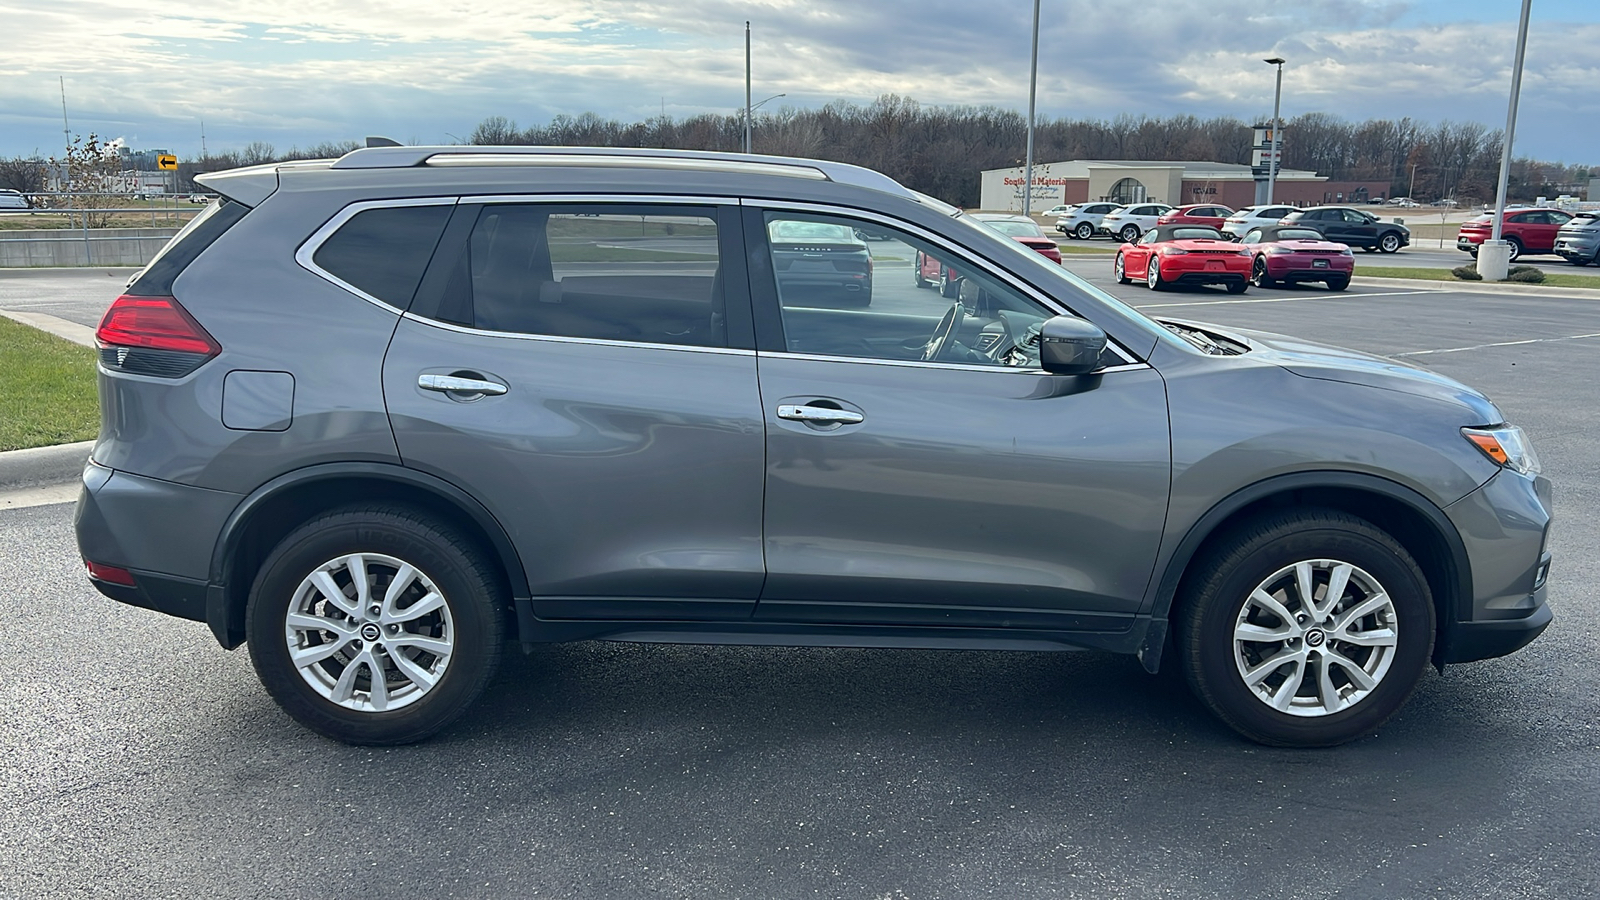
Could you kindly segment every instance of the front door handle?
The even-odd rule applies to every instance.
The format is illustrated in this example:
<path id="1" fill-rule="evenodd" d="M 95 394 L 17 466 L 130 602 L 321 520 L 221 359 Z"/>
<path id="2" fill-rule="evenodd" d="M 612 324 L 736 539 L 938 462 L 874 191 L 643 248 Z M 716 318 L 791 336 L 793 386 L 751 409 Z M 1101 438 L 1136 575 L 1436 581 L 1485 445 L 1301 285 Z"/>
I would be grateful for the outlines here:
<path id="1" fill-rule="evenodd" d="M 509 389 L 506 385 L 495 381 L 457 375 L 423 374 L 418 377 L 418 387 L 422 389 L 475 399 L 484 395 L 505 395 Z"/>
<path id="2" fill-rule="evenodd" d="M 779 418 L 817 424 L 857 424 L 864 421 L 864 416 L 853 411 L 822 407 L 787 404 L 778 406 L 777 414 Z"/>

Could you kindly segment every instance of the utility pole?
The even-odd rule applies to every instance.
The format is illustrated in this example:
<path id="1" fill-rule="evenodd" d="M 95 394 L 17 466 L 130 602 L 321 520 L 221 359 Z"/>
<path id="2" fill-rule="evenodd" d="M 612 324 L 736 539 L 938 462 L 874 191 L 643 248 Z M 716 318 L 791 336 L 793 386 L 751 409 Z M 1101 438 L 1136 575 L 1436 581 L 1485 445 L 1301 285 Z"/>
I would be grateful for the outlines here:
<path id="1" fill-rule="evenodd" d="M 208 155 L 206 148 L 206 141 L 204 129 L 204 122 L 202 117 L 200 120 L 200 126 L 202 145 L 201 163 L 203 164 Z"/>
<path id="2" fill-rule="evenodd" d="M 71 136 L 70 129 L 68 124 L 67 111 L 64 88 L 64 76 L 58 76 L 60 87 L 63 117 L 64 139 L 64 146 L 67 152 L 70 156 L 71 148 Z"/>
<path id="3" fill-rule="evenodd" d="M 1033 181 L 1034 138 L 1040 9 L 1041 0 L 1034 0 L 1032 28 L 1032 45 L 1030 71 L 1030 79 L 1024 187 L 1023 215 L 1031 217 L 1031 200 Z"/>
<path id="4" fill-rule="evenodd" d="M 743 143 L 743 152 L 747 154 L 751 153 L 751 118 L 752 114 L 751 103 L 752 96 L 751 89 L 751 34 L 750 23 L 747 19 L 745 36 L 746 62 L 746 98 Z"/>

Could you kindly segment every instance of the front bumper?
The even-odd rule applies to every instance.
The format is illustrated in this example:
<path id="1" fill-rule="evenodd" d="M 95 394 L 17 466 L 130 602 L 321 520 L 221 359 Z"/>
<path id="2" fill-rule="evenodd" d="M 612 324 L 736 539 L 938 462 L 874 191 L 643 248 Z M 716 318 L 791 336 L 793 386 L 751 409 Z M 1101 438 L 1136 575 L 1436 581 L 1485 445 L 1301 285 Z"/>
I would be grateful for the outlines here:
<path id="1" fill-rule="evenodd" d="M 1554 617 L 1546 601 L 1552 555 L 1548 546 L 1552 483 L 1542 477 L 1531 478 L 1503 469 L 1477 490 L 1444 509 L 1462 538 L 1470 568 L 1473 597 L 1463 598 L 1445 622 L 1436 658 L 1441 663 L 1465 662 L 1507 655 L 1526 645 L 1544 631 Z"/>

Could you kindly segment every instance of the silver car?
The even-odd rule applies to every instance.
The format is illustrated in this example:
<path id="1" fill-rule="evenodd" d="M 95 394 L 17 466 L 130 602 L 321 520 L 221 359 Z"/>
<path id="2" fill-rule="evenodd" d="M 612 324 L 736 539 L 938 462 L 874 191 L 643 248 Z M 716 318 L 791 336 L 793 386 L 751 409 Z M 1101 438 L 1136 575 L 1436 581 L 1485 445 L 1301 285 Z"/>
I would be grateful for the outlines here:
<path id="1" fill-rule="evenodd" d="M 1553 251 L 1577 266 L 1600 265 L 1600 212 L 1592 211 L 1576 212 L 1573 217 L 1559 229 L 1556 235 Z"/>
<path id="2" fill-rule="evenodd" d="M 345 742 L 385 745 L 420 740 L 451 723 L 490 685 L 505 646 L 581 640 L 989 650 L 1106 650 L 1182 671 L 1202 703 L 1248 739 L 1285 746 L 1332 745 L 1378 729 L 1405 701 L 1426 668 L 1510 654 L 1546 628 L 1550 488 L 1528 439 L 1482 393 L 1423 369 L 1297 339 L 1144 316 L 958 210 L 866 169 L 812 160 L 673 151 L 457 146 L 361 148 L 337 160 L 264 166 L 198 176 L 218 195 L 113 302 L 98 329 L 102 422 L 75 516 L 78 543 L 94 586 L 113 599 L 203 623 L 226 649 L 246 644 L 265 690 L 300 724 Z M 843 276 L 860 271 L 857 251 L 803 238 L 824 232 L 886 234 L 871 250 L 873 268 L 935 257 L 956 282 L 955 298 L 917 290 L 905 276 L 878 279 L 871 306 L 842 308 L 785 276 L 783 260 Z"/>

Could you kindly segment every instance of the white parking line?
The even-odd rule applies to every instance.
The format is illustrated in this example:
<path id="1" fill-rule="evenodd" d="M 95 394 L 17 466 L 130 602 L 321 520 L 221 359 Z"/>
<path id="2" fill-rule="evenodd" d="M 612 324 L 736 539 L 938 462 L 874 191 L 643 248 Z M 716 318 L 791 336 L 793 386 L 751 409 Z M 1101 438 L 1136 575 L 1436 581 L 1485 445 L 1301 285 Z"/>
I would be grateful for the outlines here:
<path id="1" fill-rule="evenodd" d="M 1140 309 L 1217 305 L 1269 303 L 1286 302 L 1301 300 L 1331 300 L 1441 293 L 1435 290 L 1416 290 L 1412 291 L 1361 293 L 1335 292 L 1281 297 L 1228 300 L 1199 301 L 1188 303 L 1135 304 L 1133 308 Z"/>
<path id="2" fill-rule="evenodd" d="M 1500 347 L 1595 338 L 1600 338 L 1600 332 L 1552 338 L 1532 339 L 1491 343 L 1463 347 L 1442 349 L 1403 352 L 1388 355 L 1396 357 L 1437 354 L 1460 352 Z"/>

